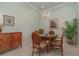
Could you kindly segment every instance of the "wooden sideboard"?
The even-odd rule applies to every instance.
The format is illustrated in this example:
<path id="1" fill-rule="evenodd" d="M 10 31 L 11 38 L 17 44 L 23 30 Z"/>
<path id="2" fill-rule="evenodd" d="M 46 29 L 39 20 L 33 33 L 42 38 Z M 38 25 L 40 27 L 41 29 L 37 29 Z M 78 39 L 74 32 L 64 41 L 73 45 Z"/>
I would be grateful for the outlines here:
<path id="1" fill-rule="evenodd" d="M 22 47 L 22 33 L 20 32 L 11 32 L 9 33 L 0 33 L 0 54 L 1 54 L 8 51 L 18 47 Z"/>

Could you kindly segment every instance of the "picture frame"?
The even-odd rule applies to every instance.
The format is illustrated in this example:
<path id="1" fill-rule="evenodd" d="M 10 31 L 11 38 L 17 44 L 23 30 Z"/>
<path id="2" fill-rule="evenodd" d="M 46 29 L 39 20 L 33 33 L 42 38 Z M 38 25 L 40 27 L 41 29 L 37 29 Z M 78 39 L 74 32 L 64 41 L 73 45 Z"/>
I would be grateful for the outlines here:
<path id="1" fill-rule="evenodd" d="M 50 28 L 53 29 L 58 29 L 59 27 L 59 19 L 57 18 L 55 19 L 50 19 Z"/>
<path id="2" fill-rule="evenodd" d="M 6 26 L 14 26 L 14 17 L 13 16 L 3 15 L 3 24 Z"/>

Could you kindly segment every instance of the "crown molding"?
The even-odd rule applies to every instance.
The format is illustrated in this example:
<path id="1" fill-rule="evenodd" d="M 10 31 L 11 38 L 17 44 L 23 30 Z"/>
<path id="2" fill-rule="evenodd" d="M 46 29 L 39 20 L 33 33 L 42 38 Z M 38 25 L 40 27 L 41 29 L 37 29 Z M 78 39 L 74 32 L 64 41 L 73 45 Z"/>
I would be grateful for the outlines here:
<path id="1" fill-rule="evenodd" d="M 57 9 L 68 5 L 72 5 L 76 3 L 77 2 L 66 2 L 57 6 L 52 7 L 47 9 L 47 11 L 51 11 Z M 32 8 L 40 12 L 41 12 L 41 10 L 33 6 L 31 3 L 28 2 L 24 4 L 27 5 Z"/>
<path id="2" fill-rule="evenodd" d="M 28 2 L 24 4 L 27 5 L 32 8 L 38 11 L 41 11 L 39 9 L 35 7 L 31 4 Z"/>
<path id="3" fill-rule="evenodd" d="M 68 5 L 72 5 L 76 3 L 77 2 L 66 2 L 68 3 L 64 3 L 54 7 L 53 7 L 46 10 L 50 11 L 63 7 Z"/>

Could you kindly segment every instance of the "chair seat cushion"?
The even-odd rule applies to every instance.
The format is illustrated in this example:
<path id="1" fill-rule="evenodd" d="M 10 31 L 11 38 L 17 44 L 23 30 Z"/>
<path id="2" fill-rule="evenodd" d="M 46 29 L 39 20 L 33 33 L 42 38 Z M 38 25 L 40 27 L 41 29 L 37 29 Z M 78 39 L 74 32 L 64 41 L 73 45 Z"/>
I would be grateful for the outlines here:
<path id="1" fill-rule="evenodd" d="M 34 47 L 38 48 L 42 48 L 46 47 L 46 44 L 43 40 L 40 44 L 40 46 L 36 44 L 34 44 Z"/>
<path id="2" fill-rule="evenodd" d="M 56 40 L 55 46 L 56 45 L 57 46 L 61 46 L 61 40 Z"/>

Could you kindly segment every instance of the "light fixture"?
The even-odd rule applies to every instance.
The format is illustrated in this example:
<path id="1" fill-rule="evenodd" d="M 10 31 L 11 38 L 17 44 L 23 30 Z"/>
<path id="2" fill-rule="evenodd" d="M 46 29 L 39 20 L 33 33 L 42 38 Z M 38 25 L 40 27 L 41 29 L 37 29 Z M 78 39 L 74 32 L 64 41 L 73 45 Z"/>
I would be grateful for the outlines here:
<path id="1" fill-rule="evenodd" d="M 49 14 L 47 10 L 47 9 L 44 8 L 46 7 L 42 6 L 41 9 L 41 15 L 44 19 L 48 19 Z"/>

